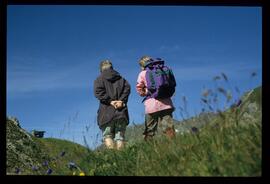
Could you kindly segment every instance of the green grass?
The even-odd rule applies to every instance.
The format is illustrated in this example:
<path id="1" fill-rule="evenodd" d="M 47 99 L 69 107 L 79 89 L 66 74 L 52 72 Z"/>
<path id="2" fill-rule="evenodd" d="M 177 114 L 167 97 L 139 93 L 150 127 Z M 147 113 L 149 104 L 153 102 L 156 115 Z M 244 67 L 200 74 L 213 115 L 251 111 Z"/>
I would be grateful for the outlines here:
<path id="1" fill-rule="evenodd" d="M 225 111 L 217 113 L 209 118 L 204 119 L 207 123 L 200 124 L 198 132 L 194 132 L 190 131 L 190 122 L 193 122 L 192 127 L 200 118 L 193 118 L 186 121 L 188 133 L 178 134 L 174 140 L 169 140 L 164 137 L 157 138 L 150 142 L 146 142 L 142 141 L 142 137 L 138 138 L 141 135 L 143 127 L 139 126 L 130 128 L 128 133 L 129 141 L 125 148 L 121 151 L 113 150 L 107 150 L 101 147 L 95 150 L 90 150 L 80 145 L 67 141 L 49 138 L 35 139 L 41 150 L 48 155 L 49 164 L 48 168 L 52 169 L 54 175 L 73 175 L 74 171 L 77 176 L 81 172 L 91 176 L 261 176 L 261 143 L 261 88 L 257 88 L 247 97 L 243 97 L 244 102 L 240 107 L 228 109 Z M 250 111 L 248 105 L 255 102 L 260 106 L 256 111 Z M 66 165 L 72 160 L 79 168 L 71 170 Z M 64 151 L 65 155 L 59 156 Z M 36 173 L 34 174 L 41 174 L 45 172 Z M 137 140 L 132 138 L 137 136 Z"/>
<path id="2" fill-rule="evenodd" d="M 141 139 L 137 139 L 130 144 L 122 151 L 116 151 L 106 150 L 94 151 L 83 161 L 86 174 L 92 175 L 113 176 L 261 176 L 261 108 L 254 112 L 249 112 L 247 109 L 249 104 L 255 102 L 260 106 L 261 92 L 261 88 L 256 88 L 244 101 L 243 105 L 238 108 L 227 109 L 226 111 L 220 112 L 213 116 L 201 127 L 197 133 L 192 133 L 178 134 L 175 140 L 172 141 L 165 138 L 158 138 L 149 143 L 144 143 Z M 247 112 L 249 116 L 245 116 L 243 112 Z M 197 121 L 194 117 L 192 121 Z"/>
<path id="3" fill-rule="evenodd" d="M 259 121 L 258 124 L 235 128 L 235 126 L 225 127 L 222 126 L 218 127 L 206 126 L 196 134 L 192 134 L 178 135 L 175 140 L 171 141 L 164 138 L 157 139 L 150 143 L 141 142 L 133 145 L 121 151 L 113 151 L 107 150 L 100 152 L 94 152 L 84 160 L 88 166 L 84 169 L 90 170 L 88 174 L 94 175 L 139 176 L 261 176 L 261 127 Z"/>
<path id="4" fill-rule="evenodd" d="M 73 170 L 69 170 L 68 164 L 69 162 L 73 162 L 77 165 L 79 166 L 83 157 L 85 157 L 88 155 L 88 151 L 85 147 L 70 141 L 51 138 L 35 138 L 36 142 L 40 145 L 42 151 L 47 154 L 49 155 L 48 164 L 48 168 L 50 168 L 53 170 L 52 174 L 55 175 L 69 175 L 73 174 Z M 79 172 L 78 170 L 77 173 Z"/>

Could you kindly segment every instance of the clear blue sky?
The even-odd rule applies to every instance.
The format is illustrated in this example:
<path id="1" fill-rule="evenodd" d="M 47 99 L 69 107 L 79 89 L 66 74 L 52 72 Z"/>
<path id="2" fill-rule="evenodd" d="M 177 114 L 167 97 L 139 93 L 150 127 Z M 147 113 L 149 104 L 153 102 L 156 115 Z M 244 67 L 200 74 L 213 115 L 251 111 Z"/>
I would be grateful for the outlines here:
<path id="1" fill-rule="evenodd" d="M 239 88 L 241 93 L 262 84 L 262 11 L 260 7 L 164 6 L 59 6 L 8 5 L 7 12 L 7 116 L 17 116 L 23 128 L 29 131 L 33 129 L 46 131 L 45 137 L 53 137 L 72 140 L 84 145 L 83 135 L 91 148 L 101 143 L 101 134 L 96 121 L 98 102 L 93 93 L 93 81 L 99 74 L 99 62 L 104 59 L 110 59 L 113 63 L 115 69 L 120 72 L 122 76 L 128 80 L 132 88 L 128 105 L 131 123 L 140 124 L 144 122 L 144 108 L 141 97 L 136 93 L 135 88 L 137 76 L 140 71 L 137 60 L 144 55 L 148 55 L 165 59 L 167 64 L 173 69 L 177 82 L 176 94 L 173 98 L 176 109 L 174 116 L 177 120 L 181 119 L 179 108 L 182 104 L 181 97 L 186 96 L 188 103 L 188 110 L 191 115 L 199 113 L 202 107 L 200 103 L 201 94 L 204 87 L 213 88 L 213 77 L 223 72 L 228 76 L 230 83 L 229 89 Z M 251 79 L 251 72 L 256 72 L 257 76 Z"/>

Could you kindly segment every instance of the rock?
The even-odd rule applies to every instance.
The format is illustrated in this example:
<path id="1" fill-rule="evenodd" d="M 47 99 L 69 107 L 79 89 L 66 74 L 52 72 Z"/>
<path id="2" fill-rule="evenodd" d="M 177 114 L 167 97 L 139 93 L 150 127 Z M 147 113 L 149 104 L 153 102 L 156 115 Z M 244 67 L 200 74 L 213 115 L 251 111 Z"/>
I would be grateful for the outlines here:
<path id="1" fill-rule="evenodd" d="M 40 148 L 29 133 L 20 127 L 19 122 L 16 118 L 9 118 L 9 116 L 6 120 L 6 172 L 9 174 L 18 174 L 15 172 L 16 168 L 20 170 L 20 174 L 31 174 L 32 172 L 32 167 L 34 166 L 39 168 L 40 167 L 42 162 L 38 158 L 46 157 L 46 155 L 42 153 L 41 149 Z"/>

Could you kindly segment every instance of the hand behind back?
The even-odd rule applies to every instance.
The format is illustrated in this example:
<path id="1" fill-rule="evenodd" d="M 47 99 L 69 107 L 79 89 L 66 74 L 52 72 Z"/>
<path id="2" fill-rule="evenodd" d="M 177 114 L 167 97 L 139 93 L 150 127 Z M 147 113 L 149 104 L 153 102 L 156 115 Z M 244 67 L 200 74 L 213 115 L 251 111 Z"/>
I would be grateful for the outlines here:
<path id="1" fill-rule="evenodd" d="M 111 104 L 115 109 L 120 109 L 124 107 L 126 105 L 122 102 L 124 101 L 118 100 L 114 100 L 116 101 L 111 101 L 110 105 Z"/>

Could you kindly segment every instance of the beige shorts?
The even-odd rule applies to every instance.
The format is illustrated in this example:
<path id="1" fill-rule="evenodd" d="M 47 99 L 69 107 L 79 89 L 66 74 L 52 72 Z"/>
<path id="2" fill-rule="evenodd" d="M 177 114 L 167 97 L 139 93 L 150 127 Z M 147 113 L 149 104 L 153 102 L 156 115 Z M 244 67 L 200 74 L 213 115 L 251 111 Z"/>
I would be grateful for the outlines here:
<path id="1" fill-rule="evenodd" d="M 119 140 L 124 141 L 125 137 L 125 132 L 127 124 L 126 120 L 124 119 L 116 119 L 118 120 L 114 120 L 111 122 L 106 124 L 101 127 L 103 136 L 103 142 L 105 138 L 111 138 L 115 140 L 115 141 Z"/>

